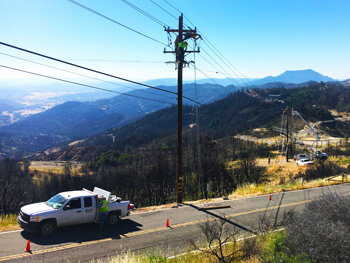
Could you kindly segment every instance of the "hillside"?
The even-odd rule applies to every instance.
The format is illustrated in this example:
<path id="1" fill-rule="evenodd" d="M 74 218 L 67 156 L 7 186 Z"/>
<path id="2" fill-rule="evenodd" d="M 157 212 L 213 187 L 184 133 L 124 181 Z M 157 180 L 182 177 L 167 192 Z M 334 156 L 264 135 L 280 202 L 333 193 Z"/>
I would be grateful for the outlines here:
<path id="1" fill-rule="evenodd" d="M 23 105 L 14 101 L 7 99 L 1 99 L 0 97 L 0 127 L 4 125 L 8 125 L 12 123 L 17 116 L 18 114 L 12 112 L 16 111 L 22 107 L 23 107 Z"/>
<path id="2" fill-rule="evenodd" d="M 176 104 L 176 95 L 172 94 L 167 94 L 157 90 L 147 89 L 129 91 L 129 96 L 118 95 L 111 98 L 84 102 L 67 102 L 40 113 L 28 117 L 11 125 L 0 127 L 0 132 L 3 135 L 0 144 L 0 158 L 4 157 L 21 155 L 32 152 L 43 150 L 60 143 L 83 138 L 106 131 L 111 128 L 121 126 L 136 120 L 141 117 L 156 111 Z M 224 87 L 214 84 L 202 84 L 197 86 L 198 90 L 198 101 L 204 104 L 212 102 L 225 96 L 230 91 L 236 91 L 235 86 Z M 184 84 L 184 96 L 195 99 L 194 84 Z M 176 86 L 159 86 L 159 88 L 175 92 L 177 88 Z M 191 101 L 184 99 L 184 104 L 193 105 Z M 143 97 L 150 98 L 150 100 L 142 99 L 138 97 Z"/>
<path id="3" fill-rule="evenodd" d="M 350 89 L 338 86 L 331 86 L 326 84 L 319 83 L 303 88 L 287 89 L 283 88 L 269 89 L 257 89 L 246 92 L 239 91 L 199 109 L 199 127 L 202 133 L 214 139 L 229 136 L 259 127 L 272 128 L 280 125 L 282 111 L 287 107 L 298 109 L 308 121 L 330 120 L 334 118 L 328 110 L 333 109 L 350 112 Z M 88 138 L 74 146 L 66 147 L 58 153 L 54 154 L 49 158 L 67 160 L 68 156 L 76 160 L 87 160 L 93 156 L 110 149 L 116 149 L 124 152 L 125 147 L 137 148 L 153 142 L 163 142 L 167 145 L 174 145 L 176 126 L 176 107 L 171 107 L 148 115 L 142 119 L 119 128 L 113 128 L 101 134 Z M 183 119 L 184 133 L 191 133 L 190 125 L 195 123 L 195 110 L 190 107 L 185 107 Z M 83 147 L 87 157 L 81 154 Z M 77 155 L 74 155 L 75 149 L 79 149 Z"/>
<path id="4" fill-rule="evenodd" d="M 122 126 L 159 110 L 176 105 L 176 94 L 167 94 L 161 91 L 152 89 L 140 89 L 128 92 L 129 96 L 120 95 L 109 98 L 93 101 L 67 102 L 40 113 L 32 115 L 11 125 L 0 127 L 0 131 L 3 135 L 0 145 L 0 158 L 11 156 L 21 156 L 46 149 L 64 143 L 82 139 L 106 131 L 111 128 Z M 239 89 L 233 85 L 224 87 L 216 84 L 198 84 L 198 103 L 209 104 L 226 96 L 230 92 L 234 92 Z M 269 90 L 261 100 L 271 100 L 271 93 L 273 88 L 291 88 L 317 85 L 316 81 L 309 81 L 305 83 L 298 84 L 279 82 L 272 82 L 254 87 L 263 90 Z M 288 76 L 296 80 L 305 80 L 311 76 L 315 79 L 319 74 L 311 70 L 288 72 L 280 75 L 286 80 Z M 184 84 L 184 97 L 195 99 L 195 88 L 193 84 Z M 247 118 L 248 123 L 243 121 L 238 129 L 236 124 L 225 130 L 235 131 L 248 129 L 255 124 Z M 222 126 L 219 112 L 216 119 L 210 120 L 210 124 L 200 123 L 202 127 L 209 127 L 208 131 L 212 132 L 211 127 L 215 130 L 216 123 Z M 266 114 L 262 116 L 258 115 L 249 117 L 262 119 L 269 123 L 271 114 Z M 177 86 L 157 86 L 161 89 L 176 92 Z M 14 115 L 3 114 L 1 120 L 8 123 Z M 82 90 L 75 90 L 83 96 L 82 101 L 89 95 Z M 190 106 L 194 103 L 184 98 L 184 104 Z M 341 82 L 331 82 L 333 86 L 343 86 Z M 243 108 L 247 106 L 242 102 L 233 102 Z M 220 130 L 213 133 L 223 135 L 228 133 Z M 57 98 L 71 96 L 68 94 L 53 98 L 53 104 Z M 240 114 L 233 117 L 228 116 L 228 120 L 240 118 Z M 166 83 L 173 80 L 165 79 L 158 83 Z M 203 113 L 204 120 L 212 114 Z M 123 138 L 125 137 L 111 135 L 110 138 Z M 256 96 L 255 90 L 250 96 Z M 138 97 L 145 97 L 151 100 L 146 100 Z M 253 114 L 257 114 L 257 110 L 252 110 Z"/>

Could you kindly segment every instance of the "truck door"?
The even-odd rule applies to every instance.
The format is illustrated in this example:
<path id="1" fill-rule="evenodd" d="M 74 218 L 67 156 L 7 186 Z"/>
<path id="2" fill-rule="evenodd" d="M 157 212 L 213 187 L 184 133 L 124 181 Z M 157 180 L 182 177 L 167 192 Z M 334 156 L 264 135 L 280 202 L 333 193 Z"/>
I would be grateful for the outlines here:
<path id="1" fill-rule="evenodd" d="M 88 223 L 93 222 L 95 221 L 96 213 L 96 208 L 95 199 L 94 199 L 91 197 L 84 197 L 83 201 L 84 209 L 83 207 L 83 212 L 82 223 Z"/>
<path id="2" fill-rule="evenodd" d="M 68 225 L 81 224 L 82 222 L 83 213 L 81 198 L 77 197 L 72 199 L 63 207 L 63 209 L 60 214 L 60 226 L 63 225 Z"/>

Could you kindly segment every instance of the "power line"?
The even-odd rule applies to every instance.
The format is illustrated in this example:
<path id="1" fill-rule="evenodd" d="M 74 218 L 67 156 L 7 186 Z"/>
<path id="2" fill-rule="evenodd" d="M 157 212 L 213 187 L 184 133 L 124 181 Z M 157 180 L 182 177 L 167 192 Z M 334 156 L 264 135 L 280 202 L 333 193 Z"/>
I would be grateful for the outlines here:
<path id="1" fill-rule="evenodd" d="M 120 0 L 131 7 L 142 14 L 149 18 L 155 22 L 159 24 L 164 27 L 165 27 L 168 25 L 154 17 L 143 10 L 132 4 L 126 0 Z"/>
<path id="2" fill-rule="evenodd" d="M 202 74 L 211 80 L 213 83 L 218 85 L 227 91 L 229 94 L 232 93 L 232 92 L 225 87 L 221 85 L 216 81 L 210 77 L 197 67 L 195 68 Z"/>
<path id="3" fill-rule="evenodd" d="M 150 1 L 161 9 L 168 14 L 177 20 L 177 17 L 176 17 L 169 12 L 165 9 L 156 3 L 152 0 L 150 0 Z"/>
<path id="4" fill-rule="evenodd" d="M 51 79 L 56 80 L 67 83 L 78 85 L 95 89 L 109 92 L 127 96 L 143 99 L 148 100 L 154 101 L 162 103 L 170 104 L 171 105 L 175 105 L 175 104 L 154 99 L 146 98 L 139 96 L 119 92 L 103 88 L 100 88 L 95 86 L 84 84 L 77 82 L 66 80 L 59 78 L 54 77 L 41 74 L 20 69 L 6 66 L 2 65 L 0 65 L 0 67 L 2 67 L 8 69 L 34 75 Z"/>
<path id="5" fill-rule="evenodd" d="M 202 71 L 211 72 L 209 73 L 214 73 L 218 74 L 225 75 L 225 73 L 219 71 L 205 70 L 202 69 Z"/>
<path id="6" fill-rule="evenodd" d="M 246 79 L 252 84 L 242 73 L 240 73 L 236 67 L 234 67 L 230 61 L 226 59 L 218 49 L 212 44 L 211 43 L 207 38 L 204 39 L 211 45 L 223 58 L 237 70 L 241 75 L 243 77 L 242 81 L 247 85 L 245 86 L 249 86 L 249 84 L 243 79 Z M 233 71 L 231 67 L 214 51 L 205 41 L 204 42 L 213 53 L 228 67 L 237 77 L 241 78 L 237 73 Z"/>
<path id="7" fill-rule="evenodd" d="M 113 62 L 130 63 L 164 63 L 164 61 L 156 61 L 138 60 L 126 60 L 108 59 L 94 59 L 76 58 L 71 58 L 71 60 L 83 61 L 96 62 Z"/>
<path id="8" fill-rule="evenodd" d="M 211 56 L 209 54 L 206 50 L 202 48 L 201 50 L 205 52 L 203 53 L 205 53 L 220 67 L 225 73 L 224 75 L 235 85 L 239 86 L 239 84 L 235 79 L 231 77 L 223 67 Z"/>
<path id="9" fill-rule="evenodd" d="M 206 38 L 204 39 L 221 55 L 235 70 L 245 79 L 252 85 L 255 86 L 250 80 L 246 77 L 231 63 L 217 48 Z M 233 73 L 233 70 L 228 66 L 228 68 L 230 68 Z M 235 74 L 239 77 L 236 73 Z M 220 58 L 218 55 L 217 56 Z M 225 64 L 227 65 L 226 62 Z M 247 84 L 245 81 L 244 82 Z"/>
<path id="10" fill-rule="evenodd" d="M 138 89 L 130 87 L 117 83 L 93 77 L 78 73 L 67 70 L 62 69 L 37 62 L 27 59 L 22 58 L 4 53 L 0 52 L 1 55 L 3 55 L 14 58 L 32 63 L 50 68 L 61 71 L 84 77 L 96 80 L 114 85 L 123 87 L 134 90 L 138 90 L 138 91 L 155 95 L 160 95 L 158 96 L 166 97 L 171 99 L 175 99 L 172 97 L 171 97 L 161 94 L 154 93 L 143 89 Z"/>
<path id="11" fill-rule="evenodd" d="M 249 85 L 244 79 L 245 79 L 253 86 L 255 85 L 246 77 L 230 62 L 215 46 L 198 30 L 199 34 L 223 57 L 240 75 L 240 76 L 230 67 L 228 66 L 216 52 L 210 48 L 210 47 L 206 42 L 205 44 L 212 50 L 215 55 L 219 57 L 230 70 L 238 77 L 243 77 L 243 81 L 248 87 Z M 162 0 L 177 11 L 181 13 L 182 13 L 181 11 L 167 1 L 166 0 Z M 185 16 L 184 16 L 189 22 L 194 28 L 196 26 Z"/>
<path id="12" fill-rule="evenodd" d="M 229 68 L 233 74 L 240 78 L 243 77 L 242 80 L 246 85 L 246 86 L 250 86 L 249 85 L 244 79 L 245 79 L 249 82 L 254 86 L 254 84 L 252 84 L 248 78 L 247 78 L 234 66 L 232 64 L 215 46 L 199 31 L 198 31 L 201 35 L 205 41 L 204 42 L 213 53 Z M 228 65 L 227 64 L 213 49 L 214 48 L 231 66 L 242 76 L 240 76 Z M 192 25 L 194 26 L 192 22 L 187 18 L 186 18 L 191 24 Z M 210 45 L 209 45 L 205 42 L 208 42 Z M 212 47 L 210 47 L 211 44 Z"/>
<path id="13" fill-rule="evenodd" d="M 165 2 L 169 5 L 180 13 L 183 13 L 181 11 L 168 2 L 169 1 L 163 0 Z"/>
<path id="14" fill-rule="evenodd" d="M 138 31 L 127 26 L 121 23 L 98 12 L 76 1 L 72 0 L 67 0 L 70 2 L 80 7 L 97 15 L 108 20 L 125 28 L 136 33 L 154 41 L 161 44 L 165 46 L 167 46 L 168 45 L 151 37 Z"/>
<path id="15" fill-rule="evenodd" d="M 226 76 L 231 82 L 233 82 L 234 85 L 239 86 L 240 86 L 240 85 L 236 79 L 232 78 L 232 76 L 217 62 L 213 57 L 209 55 L 209 53 L 202 48 L 202 49 L 208 56 L 209 57 L 222 69 L 225 73 L 220 72 L 220 74 L 222 74 Z M 218 71 L 215 73 L 219 73 L 219 70 L 210 62 L 200 54 L 199 54 L 202 58 L 203 59 L 214 68 Z M 208 47 L 212 50 L 209 46 Z"/>
<path id="16" fill-rule="evenodd" d="M 52 60 L 62 63 L 79 68 L 96 73 L 110 77 L 118 79 L 135 84 L 158 90 L 169 93 L 177 95 L 179 95 L 175 92 L 174 92 L 166 90 L 156 87 L 141 83 L 127 79 L 123 78 L 113 75 L 99 71 L 89 68 L 65 61 L 55 58 L 45 55 L 32 51 L 15 46 L 2 42 L 0 42 L 0 44 L 5 46 L 19 50 L 25 52 L 35 55 L 39 56 Z M 184 96 L 182 96 L 182 97 L 199 105 L 204 106 L 204 105 Z"/>
<path id="17" fill-rule="evenodd" d="M 177 95 L 177 93 L 148 85 L 120 77 L 106 73 L 92 69 L 82 66 L 69 62 L 65 61 L 55 58 L 45 55 L 32 51 L 15 46 L 2 42 L 0 42 L 0 44 L 12 48 L 25 52 L 35 55 L 39 56 L 52 60 L 62 63 L 79 68 L 103 75 L 121 80 L 135 84 L 143 86 L 154 89 L 173 94 Z"/>

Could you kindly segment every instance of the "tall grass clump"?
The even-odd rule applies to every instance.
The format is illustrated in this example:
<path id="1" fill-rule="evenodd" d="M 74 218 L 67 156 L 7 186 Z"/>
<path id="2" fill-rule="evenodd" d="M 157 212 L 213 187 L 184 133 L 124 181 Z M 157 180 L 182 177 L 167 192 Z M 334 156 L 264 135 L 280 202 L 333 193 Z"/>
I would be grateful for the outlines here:
<path id="1" fill-rule="evenodd" d="M 103 259 L 96 259 L 89 262 L 91 263 L 159 263 L 168 262 L 166 257 L 162 256 L 161 252 L 159 251 L 151 252 L 147 252 L 139 254 L 128 250 L 129 251 L 125 251 L 118 255 L 111 256 L 107 258 Z"/>
<path id="2" fill-rule="evenodd" d="M 1 215 L 0 216 L 0 231 L 12 230 L 20 228 L 19 227 L 17 221 L 17 215 L 13 214 L 3 214 Z"/>

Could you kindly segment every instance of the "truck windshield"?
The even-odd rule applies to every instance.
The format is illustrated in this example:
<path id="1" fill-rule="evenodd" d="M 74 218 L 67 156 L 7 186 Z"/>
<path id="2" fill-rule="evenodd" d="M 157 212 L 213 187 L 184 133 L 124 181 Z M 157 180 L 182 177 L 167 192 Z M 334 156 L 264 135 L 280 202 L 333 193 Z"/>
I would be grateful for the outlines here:
<path id="1" fill-rule="evenodd" d="M 59 209 L 67 200 L 68 199 L 59 194 L 58 194 L 56 195 L 46 202 L 46 204 L 54 208 L 55 209 Z"/>

